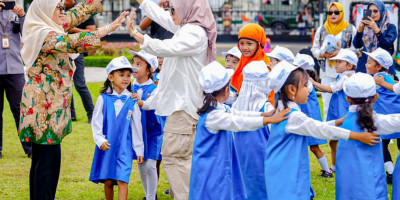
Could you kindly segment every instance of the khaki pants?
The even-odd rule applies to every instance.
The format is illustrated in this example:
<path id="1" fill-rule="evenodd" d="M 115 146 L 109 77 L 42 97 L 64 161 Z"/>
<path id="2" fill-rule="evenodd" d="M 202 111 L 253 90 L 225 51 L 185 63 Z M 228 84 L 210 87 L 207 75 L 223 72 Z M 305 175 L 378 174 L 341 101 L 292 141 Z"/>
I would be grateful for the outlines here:
<path id="1" fill-rule="evenodd" d="M 189 189 L 192 155 L 193 146 L 196 130 L 197 120 L 193 118 L 184 111 L 177 111 L 167 117 L 165 126 L 161 153 L 163 157 L 163 164 L 165 173 L 169 182 L 172 193 L 175 200 L 187 200 L 189 195 Z"/>

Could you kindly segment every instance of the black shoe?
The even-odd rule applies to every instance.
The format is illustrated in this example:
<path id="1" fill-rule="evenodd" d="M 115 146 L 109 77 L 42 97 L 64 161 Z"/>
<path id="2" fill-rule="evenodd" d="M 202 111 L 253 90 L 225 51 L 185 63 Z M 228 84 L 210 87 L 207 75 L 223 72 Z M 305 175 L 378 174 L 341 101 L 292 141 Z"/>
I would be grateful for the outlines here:
<path id="1" fill-rule="evenodd" d="M 168 189 L 163 192 L 163 193 L 167 195 L 171 194 L 170 193 L 169 189 Z"/>
<path id="2" fill-rule="evenodd" d="M 390 184 L 391 186 L 393 178 L 392 176 L 394 175 L 390 174 L 389 175 L 386 171 L 387 177 L 386 176 L 387 182 L 387 184 Z"/>
<path id="3" fill-rule="evenodd" d="M 89 119 L 87 123 L 87 124 L 91 124 L 91 121 L 93 120 Z"/>
<path id="4" fill-rule="evenodd" d="M 331 172 L 330 172 L 323 170 L 321 170 L 322 172 L 320 176 L 320 177 L 325 178 L 332 178 L 333 176 L 332 170 Z"/>

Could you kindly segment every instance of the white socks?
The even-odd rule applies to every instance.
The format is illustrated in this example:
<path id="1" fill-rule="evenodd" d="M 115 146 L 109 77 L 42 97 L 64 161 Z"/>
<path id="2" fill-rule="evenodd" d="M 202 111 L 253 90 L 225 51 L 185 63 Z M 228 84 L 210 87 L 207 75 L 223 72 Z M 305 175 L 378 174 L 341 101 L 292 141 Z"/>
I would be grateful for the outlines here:
<path id="1" fill-rule="evenodd" d="M 384 163 L 385 168 L 388 173 L 389 174 L 393 174 L 394 168 L 393 162 L 392 161 L 388 161 Z"/>
<path id="2" fill-rule="evenodd" d="M 331 169 L 334 173 L 336 169 L 335 167 L 336 166 L 332 164 L 331 167 Z"/>
<path id="3" fill-rule="evenodd" d="M 324 156 L 318 159 L 318 161 L 322 168 L 322 170 L 329 172 L 330 172 L 330 170 L 326 159 L 325 154 Z"/>
<path id="4" fill-rule="evenodd" d="M 146 196 L 146 200 L 155 200 L 156 196 L 156 193 L 158 182 L 157 170 L 156 165 L 157 161 L 152 159 L 148 159 L 146 162 L 145 160 L 143 164 L 138 164 L 139 172 L 141 180 Z"/>

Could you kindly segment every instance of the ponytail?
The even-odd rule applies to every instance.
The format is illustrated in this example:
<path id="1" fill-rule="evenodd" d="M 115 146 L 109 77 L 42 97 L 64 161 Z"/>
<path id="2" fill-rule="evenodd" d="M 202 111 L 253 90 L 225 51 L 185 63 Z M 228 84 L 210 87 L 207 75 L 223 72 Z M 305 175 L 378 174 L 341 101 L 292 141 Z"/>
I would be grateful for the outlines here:
<path id="1" fill-rule="evenodd" d="M 221 89 L 212 93 L 207 93 L 203 92 L 203 93 L 205 96 L 203 101 L 203 105 L 202 107 L 198 109 L 197 114 L 200 115 L 201 115 L 214 109 L 216 108 L 218 103 L 217 100 L 214 98 L 219 95 L 228 87 L 230 82 L 229 81 L 227 85 L 226 85 Z"/>
<path id="2" fill-rule="evenodd" d="M 374 124 L 373 115 L 373 109 L 372 107 L 373 103 L 370 103 L 373 101 L 374 97 L 373 95 L 372 97 L 364 98 L 353 98 L 349 97 L 354 103 L 358 105 L 357 109 L 357 113 L 359 114 L 357 121 L 357 123 L 362 127 L 360 128 L 365 129 L 370 132 L 373 132 L 377 130 L 377 128 Z"/>
<path id="3" fill-rule="evenodd" d="M 110 89 L 109 95 L 110 94 L 112 94 L 112 85 L 111 81 L 107 78 L 107 80 L 105 81 L 103 86 L 100 91 L 100 94 L 104 94 L 107 93 L 108 90 Z"/>

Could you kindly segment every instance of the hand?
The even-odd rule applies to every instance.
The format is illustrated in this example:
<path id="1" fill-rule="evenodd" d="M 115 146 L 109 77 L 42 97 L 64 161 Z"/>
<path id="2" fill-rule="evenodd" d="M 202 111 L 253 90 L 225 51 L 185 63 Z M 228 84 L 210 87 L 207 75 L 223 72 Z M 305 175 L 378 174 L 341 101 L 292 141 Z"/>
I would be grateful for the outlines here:
<path id="1" fill-rule="evenodd" d="M 112 145 L 111 144 L 110 145 L 107 141 L 103 143 L 100 148 L 101 149 L 104 151 L 106 151 L 112 148 L 108 147 Z"/>
<path id="2" fill-rule="evenodd" d="M 0 0 L 0 11 L 4 10 L 3 9 L 4 6 L 5 8 L 5 4 L 1 2 L 3 1 Z"/>
<path id="3" fill-rule="evenodd" d="M 361 33 L 365 27 L 365 25 L 364 21 L 368 21 L 366 20 L 362 20 L 358 28 L 358 32 Z"/>
<path id="4" fill-rule="evenodd" d="M 381 75 L 374 75 L 374 77 L 376 84 L 382 86 L 382 85 L 385 81 L 383 76 Z"/>
<path id="5" fill-rule="evenodd" d="M 116 30 L 125 22 L 125 18 L 129 13 L 128 11 L 124 11 L 118 18 L 113 21 L 110 25 L 111 32 L 112 32 Z"/>
<path id="6" fill-rule="evenodd" d="M 349 139 L 356 140 L 357 140 L 368 145 L 373 146 L 381 141 L 379 141 L 380 138 L 378 134 L 369 132 L 365 132 L 359 133 L 355 132 L 351 132 L 350 135 Z"/>
<path id="7" fill-rule="evenodd" d="M 134 101 L 138 100 L 138 101 L 142 99 L 140 97 L 137 93 L 133 93 L 131 96 L 131 97 Z"/>
<path id="8" fill-rule="evenodd" d="M 364 20 L 361 22 L 365 24 L 365 26 L 369 27 L 374 30 L 375 33 L 379 32 L 379 28 L 378 28 L 376 23 L 375 22 L 370 16 L 369 19 L 370 20 Z"/>
<path id="9" fill-rule="evenodd" d="M 138 156 L 137 159 L 137 163 L 139 164 L 143 164 L 144 160 L 144 157 L 142 156 Z"/>
<path id="10" fill-rule="evenodd" d="M 337 126 L 341 126 L 343 123 L 347 115 L 339 119 L 335 120 L 335 125 Z"/>
<path id="11" fill-rule="evenodd" d="M 12 11 L 13 12 L 16 14 L 20 17 L 26 16 L 25 15 L 24 8 L 20 5 L 16 4 L 15 5 Z"/>
<path id="12" fill-rule="evenodd" d="M 134 17 L 136 13 L 136 9 L 134 8 L 132 8 L 130 14 L 127 18 L 127 30 L 130 35 L 131 35 L 131 32 L 132 34 L 134 30 L 135 32 Z"/>
<path id="13" fill-rule="evenodd" d="M 163 7 L 163 4 L 168 1 L 166 0 L 162 0 L 157 4 L 161 7 Z"/>
<path id="14" fill-rule="evenodd" d="M 269 123 L 278 123 L 289 118 L 289 116 L 285 116 L 289 113 L 290 113 L 291 109 L 289 108 L 285 108 L 287 109 L 284 109 L 278 112 L 277 110 L 274 115 L 270 117 L 264 117 L 264 125 L 268 124 Z"/>

